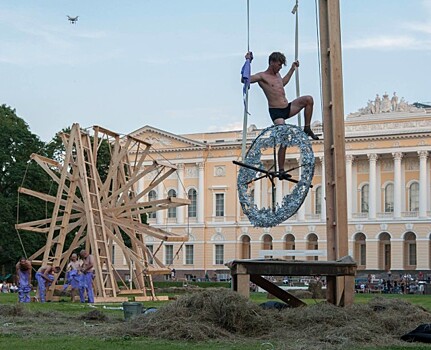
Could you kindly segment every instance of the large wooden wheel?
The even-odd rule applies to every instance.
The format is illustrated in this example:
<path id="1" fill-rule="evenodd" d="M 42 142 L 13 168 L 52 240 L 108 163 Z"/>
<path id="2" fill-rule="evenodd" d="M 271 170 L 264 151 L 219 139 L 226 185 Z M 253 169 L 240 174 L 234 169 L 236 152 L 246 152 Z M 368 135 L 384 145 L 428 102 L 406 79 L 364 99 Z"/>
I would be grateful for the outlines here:
<path id="1" fill-rule="evenodd" d="M 93 127 L 93 135 L 80 129 L 79 124 L 74 124 L 69 134 L 60 134 L 66 151 L 61 161 L 57 161 L 35 154 L 30 157 L 40 165 L 56 184 L 57 190 L 56 196 L 39 192 L 26 188 L 19 188 L 19 192 L 52 204 L 51 217 L 24 223 L 17 223 L 16 228 L 46 235 L 46 244 L 28 258 L 35 264 L 60 266 L 63 271 L 72 252 L 80 247 L 85 247 L 95 258 L 95 285 L 96 301 L 114 301 L 118 294 L 117 279 L 121 279 L 112 263 L 113 246 L 120 248 L 125 257 L 130 269 L 134 271 L 131 277 L 135 286 L 134 291 L 139 290 L 145 297 L 156 299 L 151 276 L 158 274 L 169 274 L 170 270 L 155 256 L 147 248 L 144 241 L 146 234 L 162 242 L 167 241 L 187 241 L 187 235 L 182 236 L 149 226 L 141 221 L 141 214 L 189 204 L 189 199 L 169 198 L 144 202 L 145 197 L 155 187 L 177 170 L 175 166 L 157 161 L 148 166 L 143 165 L 150 151 L 151 144 L 128 135 L 122 136 L 98 126 Z M 109 148 L 110 164 L 103 174 L 98 173 L 97 160 L 102 148 L 105 152 Z M 137 183 L 145 176 L 153 177 L 145 189 L 137 193 Z M 59 276 L 56 275 L 53 283 L 47 294 L 47 298 L 51 300 Z M 124 238 L 131 242 L 126 245 Z M 67 247 L 65 242 L 71 242 Z"/>

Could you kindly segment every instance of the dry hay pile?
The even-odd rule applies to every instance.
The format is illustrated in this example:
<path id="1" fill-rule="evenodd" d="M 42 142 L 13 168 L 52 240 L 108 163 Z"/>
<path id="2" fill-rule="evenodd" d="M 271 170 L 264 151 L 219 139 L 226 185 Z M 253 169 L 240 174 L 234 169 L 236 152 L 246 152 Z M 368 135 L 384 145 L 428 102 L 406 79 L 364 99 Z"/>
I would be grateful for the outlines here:
<path id="1" fill-rule="evenodd" d="M 122 335 L 141 336 L 148 336 L 173 340 L 188 340 L 203 341 L 211 339 L 218 339 L 222 340 L 233 339 L 239 340 L 249 337 L 259 340 L 270 341 L 282 349 L 350 349 L 356 346 L 372 345 L 376 346 L 389 345 L 407 345 L 399 339 L 404 334 L 412 330 L 422 323 L 430 323 L 431 316 L 428 311 L 398 299 L 375 298 L 370 303 L 353 305 L 352 307 L 341 308 L 325 303 L 321 303 L 306 307 L 279 311 L 264 310 L 236 293 L 226 289 L 207 289 L 199 293 L 182 296 L 178 300 L 161 307 L 158 312 L 142 316 L 128 322 L 120 331 Z"/>
<path id="2" fill-rule="evenodd" d="M 163 306 L 156 312 L 136 318 L 131 321 L 132 325 L 127 325 L 124 329 L 127 334 L 134 336 L 141 336 L 141 335 L 174 340 L 189 340 L 204 341 L 210 339 L 222 339 L 231 338 L 236 335 L 243 336 L 253 336 L 257 334 L 264 334 L 270 331 L 269 314 L 264 312 L 259 306 L 229 289 L 208 288 L 194 293 L 182 296 L 177 300 Z"/>

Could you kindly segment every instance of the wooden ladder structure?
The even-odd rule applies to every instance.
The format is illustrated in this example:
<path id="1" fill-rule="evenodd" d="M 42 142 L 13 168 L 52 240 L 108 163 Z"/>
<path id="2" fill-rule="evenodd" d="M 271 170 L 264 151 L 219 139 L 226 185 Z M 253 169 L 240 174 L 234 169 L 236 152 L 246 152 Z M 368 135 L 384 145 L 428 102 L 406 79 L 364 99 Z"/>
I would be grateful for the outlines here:
<path id="1" fill-rule="evenodd" d="M 47 235 L 46 244 L 28 258 L 35 264 L 60 266 L 63 271 L 73 251 L 85 247 L 95 258 L 95 302 L 124 301 L 117 286 L 117 280 L 123 281 L 123 293 L 142 294 L 141 300 L 151 300 L 160 299 L 155 295 L 152 276 L 159 274 L 170 274 L 170 269 L 148 249 L 145 243 L 145 237 L 150 236 L 160 241 L 185 242 L 188 238 L 187 234 L 180 235 L 149 226 L 141 221 L 141 215 L 174 207 L 191 204 L 187 198 L 169 198 L 150 201 L 144 201 L 145 196 L 177 170 L 174 165 L 158 161 L 148 162 L 147 158 L 151 149 L 151 144 L 130 135 L 123 136 L 98 126 L 93 127 L 94 132 L 93 136 L 81 130 L 78 124 L 73 124 L 69 134 L 62 133 L 61 136 L 65 149 L 64 159 L 61 163 L 36 154 L 32 154 L 32 160 L 36 161 L 49 176 L 57 186 L 56 197 L 26 188 L 19 188 L 19 192 L 53 204 L 52 217 L 17 224 L 15 228 Z M 128 287 L 114 267 L 111 256 L 115 245 L 121 250 L 132 273 L 133 291 Z M 110 166 L 99 174 L 98 158 L 104 152 L 110 156 Z M 138 192 L 137 184 L 145 176 L 153 178 L 146 188 Z M 59 277 L 58 273 L 47 293 L 47 300 L 53 300 L 55 286 Z M 128 237 L 130 245 L 126 245 L 124 237 Z"/>

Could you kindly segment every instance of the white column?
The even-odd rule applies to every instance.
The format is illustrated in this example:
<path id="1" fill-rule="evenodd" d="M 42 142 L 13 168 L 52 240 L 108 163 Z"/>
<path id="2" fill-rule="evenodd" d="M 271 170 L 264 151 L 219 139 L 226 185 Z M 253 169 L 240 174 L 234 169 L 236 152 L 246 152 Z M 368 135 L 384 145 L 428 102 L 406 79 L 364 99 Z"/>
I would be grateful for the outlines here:
<path id="1" fill-rule="evenodd" d="M 261 190 L 262 195 L 261 198 L 261 206 L 264 207 L 268 207 L 268 181 L 270 181 L 266 178 L 264 178 L 262 179 Z"/>
<path id="2" fill-rule="evenodd" d="M 424 151 L 418 151 L 419 156 L 420 160 L 420 164 L 419 185 L 419 217 L 424 218 L 427 216 L 427 195 L 428 191 L 427 180 L 427 165 L 428 151 L 422 150 Z"/>
<path id="3" fill-rule="evenodd" d="M 283 181 L 277 178 L 276 181 L 276 202 L 279 203 L 280 207 L 282 205 L 283 195 Z"/>
<path id="4" fill-rule="evenodd" d="M 369 219 L 375 219 L 376 217 L 376 189 L 377 191 L 376 182 L 376 166 L 378 155 L 376 154 L 368 154 L 369 162 L 369 211 L 368 215 Z"/>
<path id="5" fill-rule="evenodd" d="M 297 220 L 300 221 L 304 221 L 305 219 L 305 214 L 306 198 L 303 203 L 299 209 L 297 213 Z M 301 177 L 302 172 L 302 168 L 300 166 L 298 169 L 298 179 L 302 178 Z M 297 158 L 297 162 L 299 166 L 301 163 L 301 159 L 299 158 Z M 308 194 L 307 195 L 308 197 Z"/>
<path id="6" fill-rule="evenodd" d="M 353 155 L 346 155 L 346 178 L 347 198 L 347 209 L 348 219 L 352 219 L 352 165 L 354 157 Z"/>
<path id="7" fill-rule="evenodd" d="M 265 181 L 265 179 L 261 179 L 254 182 L 254 202 L 258 208 L 261 208 L 261 182 L 264 181 Z M 258 174 L 257 176 L 259 176 Z"/>
<path id="8" fill-rule="evenodd" d="M 401 213 L 402 195 L 401 195 L 403 191 L 401 181 L 401 161 L 403 154 L 400 152 L 395 152 L 394 154 L 393 152 L 394 162 L 394 218 L 401 218 Z"/>
<path id="9" fill-rule="evenodd" d="M 204 163 L 198 163 L 198 183 L 197 204 L 197 219 L 198 223 L 203 223 L 205 218 L 204 217 L 204 196 L 205 192 L 204 187 Z"/>
<path id="10" fill-rule="evenodd" d="M 321 167 L 321 173 L 322 171 L 321 178 L 321 188 L 322 186 L 321 195 L 321 221 L 325 221 L 326 223 L 326 187 L 325 178 L 326 180 L 325 168 L 324 157 L 320 157 Z"/>
<path id="11" fill-rule="evenodd" d="M 163 223 L 163 220 L 166 213 L 166 210 L 159 210 L 157 211 L 156 212 L 156 223 L 160 225 L 164 224 Z M 164 197 L 164 187 L 162 182 L 157 185 L 157 199 L 163 199 Z"/>
<path id="12" fill-rule="evenodd" d="M 180 198 L 185 198 L 184 183 L 184 173 L 185 169 L 184 168 L 184 164 L 178 164 L 177 167 L 177 197 Z M 187 206 L 180 206 L 176 208 L 177 219 L 177 223 L 179 224 L 183 224 L 184 222 L 184 211 L 186 207 Z"/>

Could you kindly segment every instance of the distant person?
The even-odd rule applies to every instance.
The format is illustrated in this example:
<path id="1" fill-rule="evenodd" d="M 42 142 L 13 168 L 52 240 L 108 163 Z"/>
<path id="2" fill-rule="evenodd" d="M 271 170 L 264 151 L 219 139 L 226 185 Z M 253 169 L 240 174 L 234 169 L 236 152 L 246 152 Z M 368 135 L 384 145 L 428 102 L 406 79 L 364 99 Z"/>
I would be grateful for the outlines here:
<path id="1" fill-rule="evenodd" d="M 94 275 L 94 263 L 95 265 L 94 257 L 85 250 L 81 250 L 80 255 L 83 260 L 81 268 L 80 267 L 81 274 L 79 282 L 79 294 L 81 303 L 85 303 L 85 295 L 87 293 L 88 303 L 94 303 L 93 281 Z"/>
<path id="2" fill-rule="evenodd" d="M 80 278 L 80 272 L 82 264 L 82 260 L 78 260 L 78 255 L 75 253 L 73 253 L 70 258 L 70 261 L 67 266 L 66 271 L 66 282 L 63 287 L 63 294 L 70 285 L 71 289 L 71 301 L 73 302 L 76 296 L 78 295 Z"/>
<path id="3" fill-rule="evenodd" d="M 32 289 L 31 280 L 31 271 L 32 269 L 31 262 L 26 259 L 27 258 L 22 257 L 16 265 L 16 272 L 18 289 L 18 299 L 20 303 L 26 303 L 30 302 L 30 293 Z"/>
<path id="4" fill-rule="evenodd" d="M 46 300 L 46 293 L 47 287 L 49 287 L 53 281 L 54 279 L 54 273 L 59 273 L 60 271 L 60 267 L 58 266 L 55 267 L 51 266 L 41 266 L 36 273 L 35 277 L 38 283 L 38 290 L 39 298 L 40 302 L 44 303 Z"/>
<path id="5" fill-rule="evenodd" d="M 286 75 L 282 77 L 279 72 L 286 63 L 286 58 L 284 54 L 280 52 L 273 52 L 269 57 L 269 65 L 266 70 L 250 76 L 249 81 L 250 84 L 257 82 L 264 92 L 268 102 L 269 114 L 275 126 L 285 124 L 285 120 L 297 115 L 304 108 L 304 132 L 314 140 L 320 139 L 313 132 L 311 128 L 311 124 L 314 102 L 312 96 L 301 96 L 291 102 L 286 98 L 284 87 L 288 84 L 296 68 L 299 67 L 299 61 L 294 61 Z M 284 167 L 286 151 L 285 147 L 280 146 L 278 153 L 279 175 L 279 179 L 287 179 L 291 176 L 284 172 Z M 250 51 L 245 56 L 246 60 L 252 60 L 253 56 Z M 241 80 L 244 84 L 244 75 Z"/>

